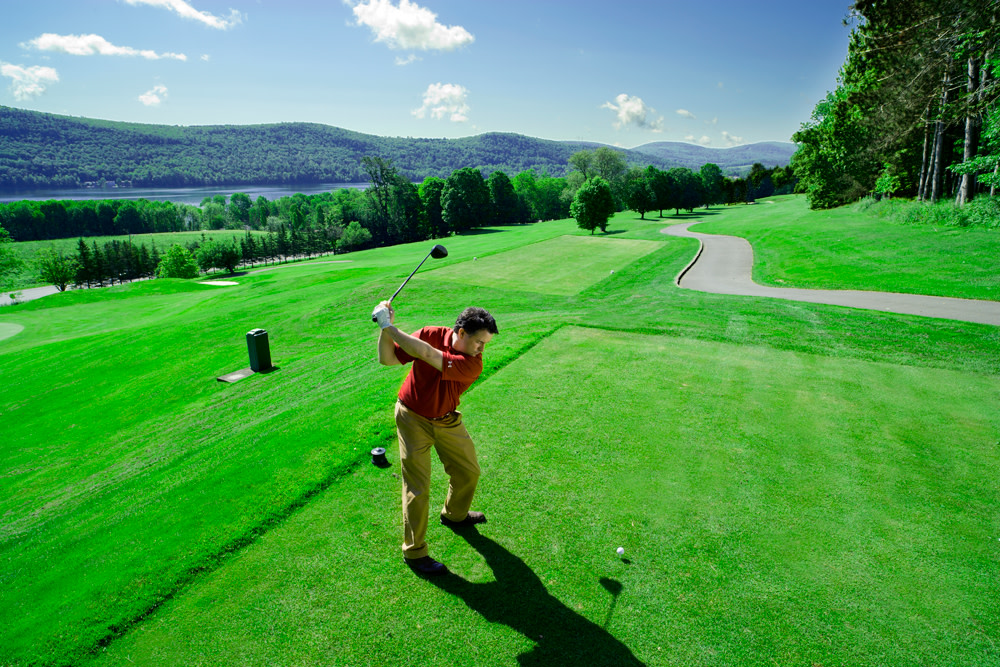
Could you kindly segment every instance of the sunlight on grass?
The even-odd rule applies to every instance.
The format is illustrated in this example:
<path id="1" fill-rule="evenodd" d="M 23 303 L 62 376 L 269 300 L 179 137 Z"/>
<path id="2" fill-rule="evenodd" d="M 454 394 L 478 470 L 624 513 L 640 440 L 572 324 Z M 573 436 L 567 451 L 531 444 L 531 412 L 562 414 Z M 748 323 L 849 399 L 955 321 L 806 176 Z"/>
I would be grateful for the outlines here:
<path id="1" fill-rule="evenodd" d="M 617 270 L 635 260 L 662 247 L 661 243 L 637 240 L 625 240 L 585 236 L 563 236 L 439 269 L 428 273 L 426 277 L 433 280 L 567 296 L 575 294 L 609 276 L 612 270 Z"/>

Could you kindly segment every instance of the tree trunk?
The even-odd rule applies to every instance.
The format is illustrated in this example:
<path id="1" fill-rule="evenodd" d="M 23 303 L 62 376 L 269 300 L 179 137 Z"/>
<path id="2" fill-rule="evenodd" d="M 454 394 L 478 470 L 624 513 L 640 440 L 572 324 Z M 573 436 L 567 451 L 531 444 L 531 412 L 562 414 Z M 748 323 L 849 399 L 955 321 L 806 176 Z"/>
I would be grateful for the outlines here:
<path id="1" fill-rule="evenodd" d="M 933 165 L 932 169 L 930 189 L 930 200 L 935 203 L 941 196 L 944 166 L 943 164 L 944 154 L 943 148 L 945 127 L 944 117 L 947 107 L 950 82 L 950 71 L 946 71 L 943 80 L 941 103 L 935 129 L 935 137 L 932 161 Z"/>
<path id="2" fill-rule="evenodd" d="M 968 162 L 975 157 L 977 145 L 977 114 L 976 110 L 978 106 L 975 102 L 979 94 L 979 87 L 978 83 L 979 73 L 978 60 L 971 55 L 968 60 L 968 77 L 966 89 L 967 93 L 965 128 L 963 147 L 963 162 Z M 963 173 L 961 177 L 956 200 L 957 205 L 962 206 L 974 196 L 975 180 L 975 175 L 970 173 Z"/>
<path id="3" fill-rule="evenodd" d="M 928 153 L 930 141 L 930 125 L 928 121 L 930 113 L 930 103 L 925 110 L 924 121 L 925 128 L 922 157 L 921 168 L 917 193 L 917 199 L 922 200 L 926 198 L 926 188 L 928 180 L 929 167 L 928 162 Z"/>

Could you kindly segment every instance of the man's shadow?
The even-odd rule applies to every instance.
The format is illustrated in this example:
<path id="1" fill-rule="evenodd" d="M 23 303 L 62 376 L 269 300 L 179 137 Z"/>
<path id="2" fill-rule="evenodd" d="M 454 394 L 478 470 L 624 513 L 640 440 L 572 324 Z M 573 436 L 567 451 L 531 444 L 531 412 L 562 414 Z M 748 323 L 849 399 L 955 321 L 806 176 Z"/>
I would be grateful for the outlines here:
<path id="1" fill-rule="evenodd" d="M 532 650 L 518 656 L 518 664 L 550 667 L 587 665 L 596 667 L 607 666 L 642 666 L 629 649 L 600 626 L 573 611 L 549 593 L 539 578 L 525 563 L 510 552 L 472 527 L 456 532 L 485 558 L 496 580 L 488 583 L 472 583 L 452 573 L 427 579 L 443 590 L 460 598 L 472 609 L 490 621 L 507 625 L 537 644 Z M 620 583 L 610 587 L 601 583 L 613 596 L 612 609 L 621 590 Z"/>

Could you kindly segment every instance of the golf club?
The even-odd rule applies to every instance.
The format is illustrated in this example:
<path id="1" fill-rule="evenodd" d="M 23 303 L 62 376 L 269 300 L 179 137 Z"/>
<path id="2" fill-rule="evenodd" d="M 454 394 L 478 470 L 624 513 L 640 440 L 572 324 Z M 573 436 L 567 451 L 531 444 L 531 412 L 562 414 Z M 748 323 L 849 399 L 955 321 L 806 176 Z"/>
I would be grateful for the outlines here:
<path id="1" fill-rule="evenodd" d="M 422 265 L 429 257 L 439 259 L 447 257 L 448 251 L 443 245 L 437 244 L 431 250 L 428 254 L 417 266 L 403 282 L 389 300 L 390 304 Z M 376 321 L 376 318 L 373 314 L 372 321 Z"/>

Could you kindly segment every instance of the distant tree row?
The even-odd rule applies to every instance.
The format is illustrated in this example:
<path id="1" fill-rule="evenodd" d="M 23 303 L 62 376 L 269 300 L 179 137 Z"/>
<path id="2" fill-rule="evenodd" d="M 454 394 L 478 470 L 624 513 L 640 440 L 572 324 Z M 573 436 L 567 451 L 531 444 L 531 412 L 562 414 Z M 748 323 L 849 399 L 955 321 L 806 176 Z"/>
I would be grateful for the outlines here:
<path id="1" fill-rule="evenodd" d="M 342 252 L 449 236 L 479 227 L 582 216 L 588 229 L 604 228 L 611 213 L 629 208 L 643 216 L 653 210 L 692 210 L 697 206 L 752 201 L 756 197 L 790 191 L 795 182 L 788 170 L 755 164 L 746 179 L 727 179 L 717 165 L 705 164 L 698 173 L 685 168 L 627 167 L 623 153 L 605 147 L 577 152 L 569 159 L 570 175 L 564 178 L 525 170 L 512 179 L 499 169 L 485 179 L 478 168 L 457 169 L 446 178 L 429 177 L 418 186 L 404 177 L 388 159 L 366 156 L 361 162 L 370 184 L 367 189 L 345 188 L 314 195 L 298 194 L 272 201 L 262 196 L 254 200 L 244 193 L 206 198 L 199 207 L 144 200 L 58 201 L 0 203 L 0 229 L 10 229 L 15 240 L 43 240 L 56 238 L 201 230 L 239 229 L 247 232 L 240 240 L 218 241 L 205 238 L 184 248 L 192 261 L 174 252 L 167 274 L 186 273 L 191 265 L 202 271 L 222 270 L 235 271 L 239 266 L 332 252 Z M 82 240 L 75 256 L 65 257 L 55 252 L 45 253 L 39 271 L 45 281 L 64 286 L 71 283 L 88 287 L 159 275 L 160 250 L 118 241 L 88 247 Z"/>
<path id="2" fill-rule="evenodd" d="M 276 230 L 283 225 L 292 230 L 316 229 L 338 240 L 354 221 L 371 233 L 371 245 L 384 245 L 439 237 L 490 224 L 509 224 L 568 216 L 567 180 L 528 170 L 511 179 L 502 171 L 495 171 L 485 180 L 478 169 L 466 168 L 455 171 L 446 179 L 431 177 L 418 186 L 406 179 L 388 159 L 366 157 L 362 163 L 370 182 L 369 189 L 345 188 L 315 195 L 298 194 L 273 201 L 261 196 L 254 200 L 244 193 L 207 198 L 197 206 L 145 200 L 52 200 L 40 202 L 25 200 L 0 205 L 0 225 L 17 241 L 49 240 L 61 238 L 226 229 Z"/>

